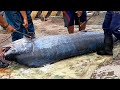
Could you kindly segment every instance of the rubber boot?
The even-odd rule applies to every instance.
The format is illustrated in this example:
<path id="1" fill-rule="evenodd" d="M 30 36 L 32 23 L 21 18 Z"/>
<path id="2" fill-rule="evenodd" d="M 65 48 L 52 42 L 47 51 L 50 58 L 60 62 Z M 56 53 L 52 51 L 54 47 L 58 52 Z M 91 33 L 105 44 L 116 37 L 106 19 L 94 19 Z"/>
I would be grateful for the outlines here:
<path id="1" fill-rule="evenodd" d="M 113 39 L 112 35 L 105 35 L 104 40 L 104 46 L 103 50 L 96 51 L 98 52 L 96 53 L 99 55 L 113 55 L 113 50 L 112 52 L 113 48 Z"/>

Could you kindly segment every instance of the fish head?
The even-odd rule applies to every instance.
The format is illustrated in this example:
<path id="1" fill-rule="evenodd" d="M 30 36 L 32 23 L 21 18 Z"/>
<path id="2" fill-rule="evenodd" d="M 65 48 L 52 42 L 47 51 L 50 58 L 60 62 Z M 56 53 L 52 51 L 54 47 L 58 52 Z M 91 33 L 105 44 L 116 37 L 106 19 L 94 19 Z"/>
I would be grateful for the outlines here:
<path id="1" fill-rule="evenodd" d="M 5 53 L 5 56 L 6 60 L 14 60 L 15 59 L 17 55 L 24 54 L 24 53 L 29 51 L 31 47 L 32 46 L 31 41 L 27 41 L 29 40 L 24 38 L 13 42 L 9 45 L 7 45 L 3 48 L 7 49 Z M 10 47 L 9 48 L 9 49 L 6 48 Z"/>

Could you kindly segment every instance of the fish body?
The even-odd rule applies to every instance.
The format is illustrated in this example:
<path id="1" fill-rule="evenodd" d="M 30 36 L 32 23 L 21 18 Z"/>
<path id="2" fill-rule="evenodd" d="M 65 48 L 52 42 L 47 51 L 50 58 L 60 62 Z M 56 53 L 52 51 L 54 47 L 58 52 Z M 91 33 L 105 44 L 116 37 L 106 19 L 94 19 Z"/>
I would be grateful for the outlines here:
<path id="1" fill-rule="evenodd" d="M 53 63 L 58 61 L 63 60 L 68 58 L 77 56 L 82 55 L 89 53 L 94 52 L 99 49 L 104 47 L 104 33 L 102 32 L 79 32 L 77 33 L 65 35 L 58 35 L 48 36 L 40 37 L 30 40 L 26 38 L 25 38 L 12 42 L 10 45 L 11 46 L 12 46 L 5 54 L 6 61 L 7 60 L 13 60 L 19 63 L 20 64 L 30 67 L 40 67 L 47 64 Z M 9 45 L 5 45 L 8 46 L 9 46 Z"/>

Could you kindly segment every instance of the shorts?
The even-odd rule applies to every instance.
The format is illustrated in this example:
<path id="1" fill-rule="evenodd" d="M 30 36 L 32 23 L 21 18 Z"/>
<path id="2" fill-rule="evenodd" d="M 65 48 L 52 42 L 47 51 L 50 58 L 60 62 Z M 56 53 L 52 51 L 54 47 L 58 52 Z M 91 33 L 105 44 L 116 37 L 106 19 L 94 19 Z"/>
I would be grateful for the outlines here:
<path id="1" fill-rule="evenodd" d="M 86 11 L 83 11 L 82 15 L 80 16 L 82 17 L 78 17 L 76 13 L 74 12 L 76 11 L 66 11 L 66 14 L 63 14 L 64 21 L 65 25 L 65 27 L 76 25 L 79 25 L 79 20 L 77 19 L 80 19 L 80 22 L 83 22 L 87 20 L 87 15 Z M 75 20 L 75 24 L 74 22 Z"/>

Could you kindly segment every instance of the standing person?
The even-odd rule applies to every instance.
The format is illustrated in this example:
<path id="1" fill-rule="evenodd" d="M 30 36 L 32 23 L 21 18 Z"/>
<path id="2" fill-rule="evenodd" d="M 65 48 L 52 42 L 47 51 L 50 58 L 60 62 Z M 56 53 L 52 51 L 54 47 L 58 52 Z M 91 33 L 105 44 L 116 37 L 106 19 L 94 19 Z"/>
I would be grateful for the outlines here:
<path id="1" fill-rule="evenodd" d="M 5 11 L 5 15 L 7 20 L 10 24 L 12 26 L 18 31 L 26 34 L 31 34 L 34 38 L 35 33 L 34 26 L 32 21 L 31 14 L 32 11 Z M 23 35 L 16 32 L 13 32 L 12 35 L 12 41 L 13 41 L 23 38 Z"/>
<path id="2" fill-rule="evenodd" d="M 45 17 L 45 21 L 47 21 L 49 18 L 52 12 L 53 11 L 48 11 L 48 12 Z"/>
<path id="3" fill-rule="evenodd" d="M 97 53 L 99 55 L 113 55 L 113 50 L 112 52 L 113 48 L 113 39 L 112 34 L 114 34 L 117 38 L 118 39 L 120 40 L 120 11 L 107 11 L 104 21 L 102 27 L 104 31 L 104 49 L 102 50 L 98 50 Z"/>
<path id="4" fill-rule="evenodd" d="M 48 11 L 44 18 L 44 21 L 47 21 L 52 12 L 53 11 Z M 39 18 L 43 18 L 41 14 L 42 14 L 42 11 L 38 11 L 37 16 L 36 14 L 35 19 Z"/>
<path id="5" fill-rule="evenodd" d="M 63 11 L 63 15 L 65 24 L 65 27 L 67 27 L 69 34 L 74 33 L 74 25 L 77 25 L 78 25 L 86 21 L 87 19 L 87 15 L 86 11 Z M 86 26 L 86 23 L 84 24 L 80 27 L 80 30 L 85 30 Z M 74 24 L 74 20 L 75 20 L 75 24 Z M 80 21 L 80 22 L 79 23 L 79 21 Z"/>
<path id="6" fill-rule="evenodd" d="M 40 18 L 42 13 L 42 11 L 38 11 L 35 17 L 35 19 Z"/>

